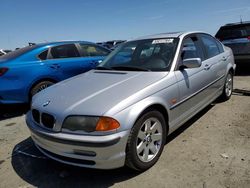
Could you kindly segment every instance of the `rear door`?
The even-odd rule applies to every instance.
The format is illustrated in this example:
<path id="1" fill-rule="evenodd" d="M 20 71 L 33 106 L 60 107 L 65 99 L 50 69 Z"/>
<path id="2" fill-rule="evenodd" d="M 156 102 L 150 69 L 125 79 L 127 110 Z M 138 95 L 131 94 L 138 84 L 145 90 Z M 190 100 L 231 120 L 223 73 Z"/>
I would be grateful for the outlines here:
<path id="1" fill-rule="evenodd" d="M 52 73 L 62 80 L 76 75 L 82 73 L 83 71 L 81 68 L 81 59 L 80 54 L 77 48 L 76 48 L 75 44 L 71 43 L 73 44 L 65 44 L 52 47 L 40 54 L 38 57 L 43 60 L 44 65 L 46 65 L 50 71 Z"/>
<path id="2" fill-rule="evenodd" d="M 49 74 L 51 74 L 55 77 L 59 78 L 61 80 L 83 73 L 93 68 L 99 64 L 110 51 L 103 48 L 90 44 L 73 43 L 71 44 L 65 44 L 52 47 L 38 55 L 39 59 L 43 60 L 43 64 L 47 66 Z"/>
<path id="3" fill-rule="evenodd" d="M 222 46 L 216 39 L 209 35 L 205 34 L 201 34 L 197 35 L 199 36 L 202 42 L 204 48 L 205 54 L 205 58 L 203 62 L 204 64 L 204 70 L 206 71 L 211 87 L 207 88 L 209 89 L 209 94 L 212 95 L 220 89 L 220 87 L 224 85 L 223 83 L 224 81 L 225 72 L 227 64 L 227 58 L 229 58 L 225 55 L 224 50 Z"/>

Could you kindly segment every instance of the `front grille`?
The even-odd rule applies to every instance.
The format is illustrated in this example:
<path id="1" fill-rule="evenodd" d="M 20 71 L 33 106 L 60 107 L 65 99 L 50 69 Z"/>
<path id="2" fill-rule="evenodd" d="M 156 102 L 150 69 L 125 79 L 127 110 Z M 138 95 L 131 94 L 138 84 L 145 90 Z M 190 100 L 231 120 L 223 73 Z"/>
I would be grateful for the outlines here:
<path id="1" fill-rule="evenodd" d="M 51 115 L 46 113 L 42 113 L 41 117 L 41 121 L 44 126 L 48 128 L 51 128 L 52 129 L 55 123 L 55 118 Z"/>
<path id="2" fill-rule="evenodd" d="M 36 123 L 40 124 L 40 114 L 38 110 L 34 109 L 33 108 L 32 113 L 33 118 Z"/>

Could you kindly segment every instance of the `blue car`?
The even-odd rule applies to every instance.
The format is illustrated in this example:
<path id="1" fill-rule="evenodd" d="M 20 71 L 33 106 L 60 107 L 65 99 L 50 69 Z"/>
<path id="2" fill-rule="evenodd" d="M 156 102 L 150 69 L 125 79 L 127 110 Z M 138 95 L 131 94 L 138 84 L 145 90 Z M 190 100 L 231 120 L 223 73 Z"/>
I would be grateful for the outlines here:
<path id="1" fill-rule="evenodd" d="M 110 52 L 109 50 L 90 42 L 74 41 L 68 41 L 66 42 L 58 42 L 38 44 L 22 48 L 0 57 L 0 104 L 27 103 L 29 102 L 33 95 L 51 85 L 60 81 L 87 71 L 97 66 Z"/>

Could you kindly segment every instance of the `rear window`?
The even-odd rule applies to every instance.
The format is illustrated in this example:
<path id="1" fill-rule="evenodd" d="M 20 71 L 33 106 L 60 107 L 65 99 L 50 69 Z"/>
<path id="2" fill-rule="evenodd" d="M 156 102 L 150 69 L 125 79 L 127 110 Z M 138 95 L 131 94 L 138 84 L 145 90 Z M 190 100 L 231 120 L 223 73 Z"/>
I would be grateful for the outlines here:
<path id="1" fill-rule="evenodd" d="M 242 38 L 250 36 L 250 25 L 240 25 L 236 26 L 231 26 L 221 27 L 219 31 L 217 32 L 216 37 L 217 38 L 221 40 L 237 38 Z"/>
<path id="2" fill-rule="evenodd" d="M 22 55 L 23 54 L 28 52 L 36 48 L 38 46 L 34 45 L 33 46 L 29 46 L 22 48 L 19 49 L 6 54 L 0 57 L 0 59 L 4 59 L 6 60 L 10 59 L 14 59 Z"/>

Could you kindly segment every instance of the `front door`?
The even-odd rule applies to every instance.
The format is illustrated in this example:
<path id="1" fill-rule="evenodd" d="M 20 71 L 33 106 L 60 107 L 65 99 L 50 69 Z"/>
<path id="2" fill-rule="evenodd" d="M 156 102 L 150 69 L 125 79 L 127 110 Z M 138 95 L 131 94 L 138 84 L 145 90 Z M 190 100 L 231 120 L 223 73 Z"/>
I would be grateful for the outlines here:
<path id="1" fill-rule="evenodd" d="M 206 69 L 206 64 L 203 62 L 204 58 L 204 52 L 201 41 L 199 39 L 196 35 L 192 35 L 185 38 L 182 45 L 180 54 L 178 67 L 176 68 L 175 75 L 178 82 L 179 90 L 179 100 L 171 109 L 174 113 L 177 118 L 174 124 L 179 125 L 185 121 L 191 116 L 196 113 L 196 111 L 202 107 L 206 101 L 209 94 L 207 87 L 210 84 L 209 75 Z M 186 59 L 190 59 L 191 58 L 200 58 L 202 62 L 201 66 L 196 68 L 188 68 L 182 67 L 182 61 Z"/>

